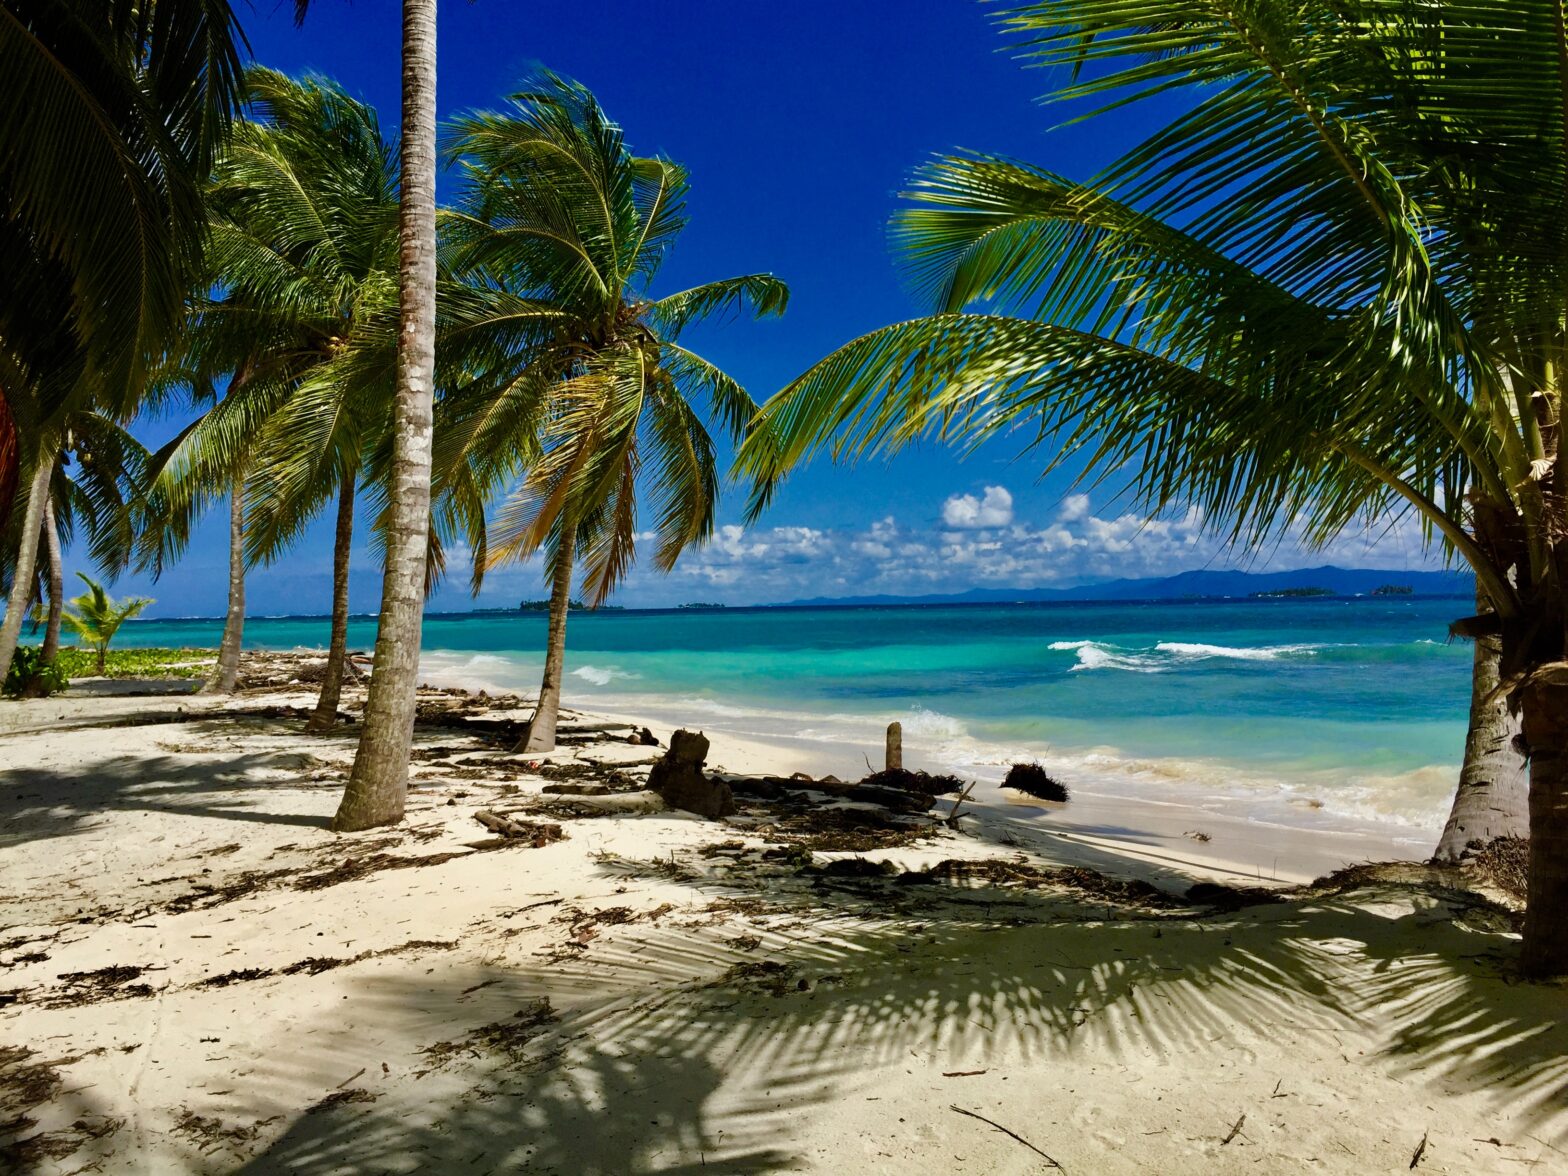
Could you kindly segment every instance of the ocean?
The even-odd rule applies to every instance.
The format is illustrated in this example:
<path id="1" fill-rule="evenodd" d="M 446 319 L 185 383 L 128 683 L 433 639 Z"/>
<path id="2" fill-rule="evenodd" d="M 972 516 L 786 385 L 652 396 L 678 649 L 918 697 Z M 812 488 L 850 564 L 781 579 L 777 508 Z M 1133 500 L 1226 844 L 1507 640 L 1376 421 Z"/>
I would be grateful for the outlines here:
<path id="1" fill-rule="evenodd" d="M 1291 822 L 1294 814 L 1435 829 L 1444 819 L 1461 759 L 1468 703 L 1470 646 L 1447 640 L 1447 622 L 1472 610 L 1465 598 L 1371 598 L 627 611 L 573 613 L 568 629 L 566 705 L 749 736 L 810 740 L 839 775 L 864 773 L 866 758 L 879 764 L 884 724 L 903 722 L 907 763 L 996 781 L 1016 759 L 1038 759 L 1073 788 L 1222 809 L 1241 802 L 1261 819 Z M 433 683 L 499 690 L 533 690 L 542 672 L 544 613 L 431 614 L 423 633 L 423 670 Z M 222 620 L 165 619 L 130 622 L 118 638 L 125 645 L 216 646 Z M 325 646 L 325 617 L 249 619 L 246 646 L 282 650 Z M 350 645 L 368 649 L 374 641 L 374 617 L 351 621 Z"/>

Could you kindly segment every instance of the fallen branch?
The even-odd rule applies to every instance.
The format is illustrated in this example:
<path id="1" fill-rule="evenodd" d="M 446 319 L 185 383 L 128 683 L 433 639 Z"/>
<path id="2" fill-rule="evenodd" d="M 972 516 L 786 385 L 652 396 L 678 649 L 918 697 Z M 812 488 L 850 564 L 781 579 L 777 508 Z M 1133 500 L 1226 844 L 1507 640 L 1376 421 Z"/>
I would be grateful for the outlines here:
<path id="1" fill-rule="evenodd" d="M 334 1089 L 340 1090 L 359 1077 L 366 1072 L 366 1068 L 362 1067 L 358 1072 L 338 1084 Z"/>
<path id="2" fill-rule="evenodd" d="M 1416 1148 L 1410 1162 L 1409 1167 L 1412 1170 L 1416 1168 L 1422 1159 L 1427 1148 L 1428 1142 L 1429 1132 L 1424 1132 L 1422 1139 Z"/>
<path id="3" fill-rule="evenodd" d="M 1229 1132 L 1221 1142 L 1221 1146 L 1225 1146 L 1229 1144 L 1240 1134 L 1246 1119 L 1245 1113 L 1243 1113 L 1231 1128 Z"/>
<path id="4" fill-rule="evenodd" d="M 1045 1159 L 1047 1163 L 1057 1170 L 1065 1172 L 1065 1168 L 1057 1161 L 1031 1142 L 1008 1128 L 978 1113 L 950 1104 L 950 1109 L 955 1112 L 981 1121 L 1014 1139 Z"/>
<path id="5" fill-rule="evenodd" d="M 964 789 L 955 802 L 945 821 L 948 827 L 956 829 L 961 805 L 973 789 L 978 781 L 971 781 Z"/>
<path id="6" fill-rule="evenodd" d="M 604 795 L 569 793 L 551 794 L 551 802 L 555 804 L 565 804 L 596 812 L 629 814 L 663 812 L 669 807 L 660 795 L 650 790 L 641 790 L 632 792 Z"/>

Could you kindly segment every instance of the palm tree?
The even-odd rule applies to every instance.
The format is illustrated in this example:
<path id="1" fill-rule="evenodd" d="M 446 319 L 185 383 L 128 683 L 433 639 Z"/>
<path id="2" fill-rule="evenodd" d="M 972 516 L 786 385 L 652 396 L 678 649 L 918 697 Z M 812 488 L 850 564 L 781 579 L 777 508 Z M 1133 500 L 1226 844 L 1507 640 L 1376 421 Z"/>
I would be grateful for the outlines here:
<path id="1" fill-rule="evenodd" d="M 0 269 L 8 275 L 0 306 L 0 390 L 14 434 L 3 452 L 27 493 L 13 582 L 0 632 L 0 666 L 9 665 L 16 646 L 34 570 L 50 474 L 63 433 L 59 416 L 89 399 L 116 418 L 128 417 L 140 392 L 142 374 L 178 326 L 182 300 L 199 265 L 204 234 L 200 187 L 234 106 L 238 77 L 238 30 L 225 0 L 160 0 L 154 20 L 146 6 L 127 0 L 84 0 L 40 4 L 3 0 L 0 9 L 0 219 Z M 14 475 L 0 470 L 0 484 Z"/>
<path id="2" fill-rule="evenodd" d="M 109 645 L 123 622 L 134 617 L 154 602 L 149 598 L 135 597 L 117 601 L 108 596 L 103 586 L 83 573 L 77 572 L 78 577 L 87 584 L 88 590 L 72 599 L 63 619 L 80 640 L 94 649 L 96 653 L 97 673 L 101 676 L 106 672 L 106 654 Z"/>
<path id="3" fill-rule="evenodd" d="M 1455 625 L 1458 633 L 1499 639 L 1503 688 L 1519 711 L 1530 760 L 1530 877 L 1522 966 L 1533 977 L 1568 971 L 1568 679 L 1561 572 L 1568 536 L 1558 444 L 1568 292 L 1568 165 L 1562 113 L 1568 106 L 1563 9 L 1555 4 L 1411 7 L 1382 0 L 1218 8 L 1200 2 L 1150 9 L 1121 0 L 1045 0 L 1007 17 L 1036 61 L 1072 71 L 1058 98 L 1102 98 L 1108 107 L 1165 93 L 1180 112 L 1089 185 L 983 154 L 943 158 L 926 169 L 897 231 L 914 276 L 940 312 L 856 339 L 794 382 L 769 405 L 744 455 L 762 505 L 790 464 L 831 439 L 839 452 L 863 452 L 925 434 L 976 440 L 1019 428 L 1030 445 L 1056 440 L 1100 477 L 1119 477 L 1152 509 L 1194 501 L 1239 540 L 1262 541 L 1292 525 L 1323 542 L 1351 523 L 1414 512 L 1432 537 L 1472 567 L 1489 610 Z"/>
<path id="4" fill-rule="evenodd" d="M 1501 685 L 1502 643 L 1497 634 L 1479 634 L 1474 640 L 1469 718 L 1459 779 L 1449 814 L 1433 855 L 1436 861 L 1457 864 L 1498 838 L 1529 838 L 1528 763 L 1520 748 L 1520 720 Z M 1490 607 L 1484 593 L 1477 592 L 1477 616 L 1486 613 Z"/>
<path id="5" fill-rule="evenodd" d="M 415 706 L 420 638 L 428 558 L 435 359 L 437 234 L 436 229 L 436 0 L 404 0 L 400 196 L 400 310 L 385 571 L 372 680 L 368 692 L 360 742 L 345 794 L 332 824 L 337 831 L 359 830 L 399 821 L 404 812 Z"/>
<path id="6" fill-rule="evenodd" d="M 227 491 L 230 510 L 230 578 L 228 618 L 211 689 L 232 690 L 238 673 L 246 565 L 280 557 L 328 502 L 337 502 L 333 621 L 328 670 L 311 730 L 327 729 L 335 718 L 346 648 L 348 551 L 352 540 L 354 493 L 365 451 L 384 435 L 392 397 L 393 320 L 396 312 L 397 196 L 392 157 L 373 110 L 322 78 L 295 80 L 268 69 L 247 71 L 247 114 L 217 165 L 210 199 L 214 209 L 210 257 L 222 287 L 194 304 L 181 370 L 170 374 L 202 403 L 217 402 L 161 453 L 161 483 L 176 512 L 147 545 L 146 560 L 159 568 L 184 545 L 192 513 Z M 226 397 L 216 401 L 209 372 L 233 371 Z"/>
<path id="7" fill-rule="evenodd" d="M 548 549 L 551 596 L 546 662 L 539 700 L 521 749 L 535 752 L 554 748 L 571 586 L 578 560 L 586 565 L 586 592 L 592 605 L 602 603 L 635 559 L 638 489 L 655 500 L 658 568 L 670 570 L 683 550 L 712 533 L 720 478 L 709 418 L 738 438 L 755 408 L 736 380 L 677 342 L 684 327 L 704 316 L 749 309 L 758 316 L 783 312 L 788 288 L 770 275 L 753 273 L 654 298 L 648 288 L 683 227 L 687 173 L 668 160 L 635 157 L 587 89 L 547 74 L 531 89 L 515 95 L 505 113 L 474 113 L 455 122 L 449 150 L 463 159 L 468 178 L 459 209 L 446 220 L 452 270 L 476 287 L 469 314 L 457 309 L 443 338 L 449 360 L 474 374 L 443 401 L 444 436 L 465 437 L 465 428 L 511 430 L 513 437 L 490 433 L 491 448 L 470 456 L 479 486 L 502 483 L 537 431 L 539 452 L 520 487 L 501 508 L 478 563 L 481 569 Z"/>
<path id="8" fill-rule="evenodd" d="M 235 105 L 239 78 L 239 30 L 225 0 L 159 0 L 155 12 L 134 0 L 59 0 L 47 3 L 2 0 L 0 15 L 0 192 L 0 259 L 7 274 L 7 295 L 0 299 L 0 338 L 11 360 L 36 371 L 49 365 L 51 340 L 35 330 L 41 316 L 68 322 L 103 399 L 118 406 L 137 392 L 142 366 L 157 356 L 177 325 L 190 278 L 200 265 L 204 217 L 200 189 Z M 5 378 L 7 398 L 18 390 Z"/>
<path id="9" fill-rule="evenodd" d="M 91 409 L 77 408 L 63 415 L 57 448 L 40 467 L 49 474 L 40 498 L 39 522 L 41 533 L 33 545 L 46 556 L 41 577 L 37 565 L 27 577 L 17 572 L 25 537 L 21 533 L 30 512 L 21 512 L 8 519 L 0 546 L 0 567 L 11 574 L 14 606 L 20 613 L 33 599 L 48 601 L 39 667 L 51 665 L 58 647 L 63 601 L 62 541 L 84 538 L 89 557 L 106 575 L 116 576 L 128 566 L 137 535 L 150 525 L 149 505 L 143 493 L 149 461 L 148 453 L 115 419 Z"/>

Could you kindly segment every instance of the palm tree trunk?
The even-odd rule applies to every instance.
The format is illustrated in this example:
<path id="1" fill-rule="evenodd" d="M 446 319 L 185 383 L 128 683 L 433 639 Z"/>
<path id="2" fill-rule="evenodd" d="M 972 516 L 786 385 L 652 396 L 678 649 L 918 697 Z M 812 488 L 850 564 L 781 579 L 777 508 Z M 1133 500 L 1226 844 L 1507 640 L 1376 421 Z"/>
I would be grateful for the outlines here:
<path id="1" fill-rule="evenodd" d="M 245 612 L 244 524 L 244 472 L 235 473 L 231 486 L 229 530 L 229 580 L 227 614 L 216 667 L 202 689 L 202 693 L 232 693 L 237 687 L 242 647 Z"/>
<path id="2" fill-rule="evenodd" d="M 415 714 L 419 651 L 428 555 L 435 334 L 436 239 L 436 0 L 404 0 L 400 218 L 400 324 L 386 567 L 372 673 L 359 746 L 345 794 L 332 824 L 337 832 L 357 830 L 399 822 L 405 809 L 409 758 Z"/>
<path id="3" fill-rule="evenodd" d="M 30 482 L 25 516 L 19 538 L 11 585 L 3 623 L 0 629 L 0 678 L 8 671 L 19 641 L 22 625 L 30 604 L 35 586 L 37 549 L 54 466 L 54 452 L 47 446 L 42 448 L 39 463 Z"/>
<path id="4" fill-rule="evenodd" d="M 1527 899 L 1520 970 L 1529 978 L 1548 978 L 1568 973 L 1568 684 L 1536 680 L 1522 690 L 1522 729 L 1530 760 L 1530 843 Z"/>
<path id="5" fill-rule="evenodd" d="M 46 665 L 53 664 L 58 652 L 63 614 L 63 563 L 58 529 L 53 508 L 52 495 L 46 495 L 43 510 L 43 536 L 48 564 L 48 586 L 49 600 L 44 639 L 41 652 L 41 662 Z"/>
<path id="6" fill-rule="evenodd" d="M 565 643 L 575 549 L 575 526 L 563 526 L 561 543 L 551 589 L 546 657 L 539 698 L 526 735 L 517 750 L 521 752 L 547 752 L 555 749 L 564 661 Z"/>
<path id="7" fill-rule="evenodd" d="M 328 659 L 318 702 L 305 730 L 310 733 L 322 733 L 332 730 L 336 720 L 346 657 L 347 631 L 349 604 L 349 566 L 353 529 L 354 495 L 357 479 L 351 474 L 345 474 L 340 487 L 333 561 L 333 601 Z"/>
<path id="8" fill-rule="evenodd" d="M 1458 862 L 1472 845 L 1481 845 L 1500 837 L 1527 837 L 1529 833 L 1528 767 L 1515 740 L 1521 727 L 1499 687 L 1502 644 L 1498 636 L 1477 637 L 1474 650 L 1469 724 L 1460 778 L 1450 815 L 1433 857 L 1439 862 Z M 1478 592 L 1477 613 L 1491 611 L 1485 596 Z"/>

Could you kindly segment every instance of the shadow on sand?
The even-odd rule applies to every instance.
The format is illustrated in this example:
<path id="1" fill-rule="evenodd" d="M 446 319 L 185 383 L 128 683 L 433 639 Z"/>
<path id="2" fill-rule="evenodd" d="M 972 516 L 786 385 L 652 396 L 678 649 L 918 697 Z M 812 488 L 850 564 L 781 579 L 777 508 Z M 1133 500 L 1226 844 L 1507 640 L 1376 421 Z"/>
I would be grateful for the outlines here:
<path id="1" fill-rule="evenodd" d="M 1002 1061 L 1032 1064 L 1035 1080 L 1049 1082 L 1053 1058 L 1222 1060 L 1283 1034 L 1331 1048 L 1336 1032 L 1373 1030 L 1382 1048 L 1362 1064 L 1399 1080 L 1486 1091 L 1516 1126 L 1559 1133 L 1568 1098 L 1568 1036 L 1561 990 L 1511 984 L 1507 941 L 1485 932 L 1490 913 L 1470 899 L 1376 886 L 1214 917 L 1134 915 L 1061 896 L 965 888 L 915 917 L 866 918 L 875 891 L 824 891 L 810 919 L 774 930 L 752 951 L 700 931 L 655 929 L 592 946 L 578 961 L 511 967 L 463 967 L 437 975 L 372 979 L 356 989 L 348 1023 L 324 1022 L 301 1033 L 296 1057 L 271 1060 L 280 1079 L 316 1072 L 335 1055 L 344 1071 L 365 1064 L 364 1099 L 297 1116 L 284 1134 L 243 1169 L 246 1173 L 533 1172 L 608 1174 L 787 1171 L 824 1163 L 797 1151 L 802 1116 L 868 1097 L 866 1077 L 884 1067 L 933 1062 L 958 1072 Z M 457 1037 L 453 1061 L 422 1076 L 383 1074 L 365 1033 L 402 1055 Z M 558 1018 L 522 1049 L 493 1049 L 495 1030 L 546 1000 Z M 1072 1170 L 1092 1170 L 1094 1153 L 1058 1137 L 1047 1148 Z"/>
<path id="2" fill-rule="evenodd" d="M 91 763 L 88 768 L 63 771 L 45 767 L 18 766 L 0 770 L 0 847 L 38 839 L 66 837 L 116 811 L 167 812 L 237 821 L 325 828 L 329 819 L 320 816 L 261 810 L 245 798 L 260 796 L 268 787 L 267 773 L 296 773 L 313 762 L 307 752 L 284 750 L 235 754 L 220 761 L 183 759 L 178 755 L 108 755 Z M 329 787 L 341 789 L 341 781 L 333 781 Z"/>

